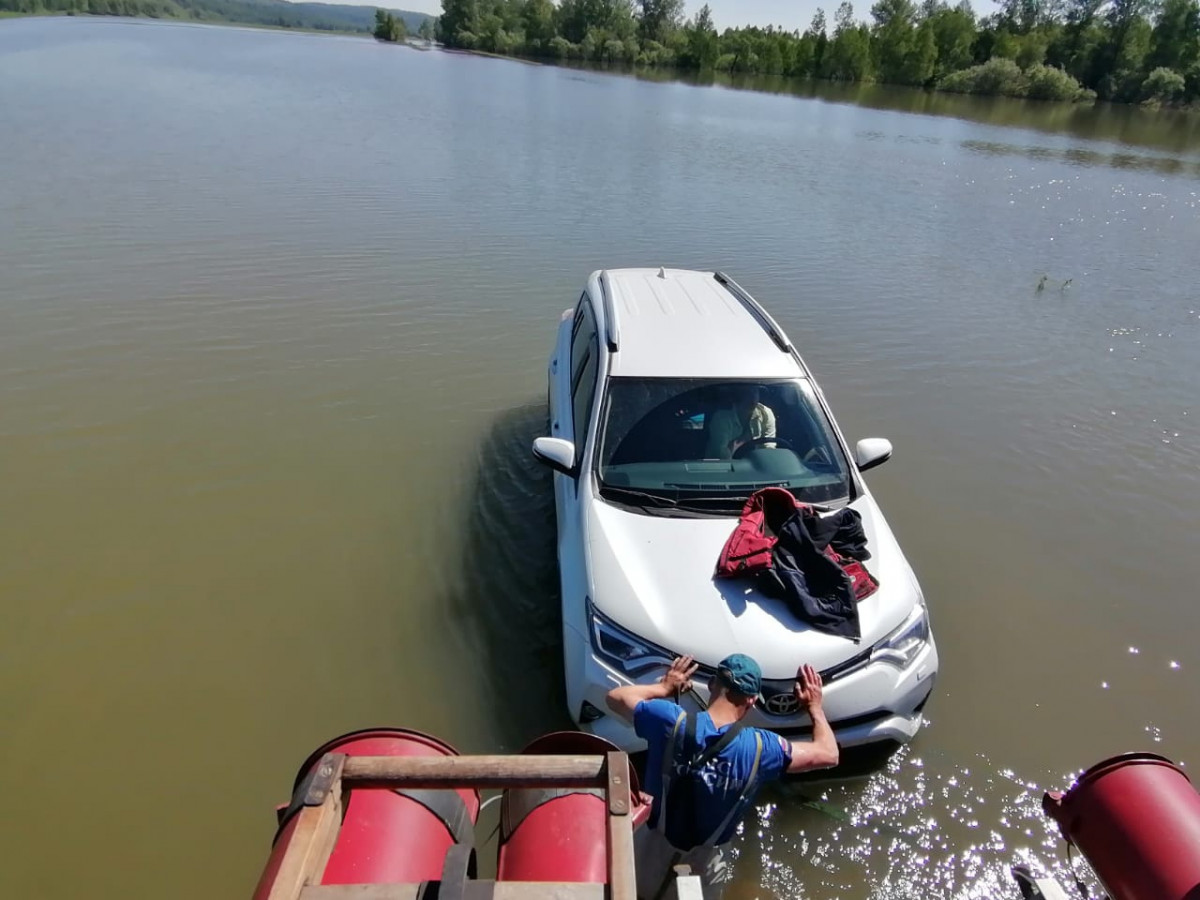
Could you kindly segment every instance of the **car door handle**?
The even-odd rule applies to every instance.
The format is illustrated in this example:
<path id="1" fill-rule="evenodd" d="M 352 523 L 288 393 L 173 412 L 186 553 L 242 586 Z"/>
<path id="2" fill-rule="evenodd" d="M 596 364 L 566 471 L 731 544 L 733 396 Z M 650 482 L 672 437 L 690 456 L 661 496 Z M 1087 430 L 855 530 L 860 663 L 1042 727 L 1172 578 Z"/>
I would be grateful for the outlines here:
<path id="1" fill-rule="evenodd" d="M 553 360 L 551 364 L 551 373 L 556 373 L 558 368 L 557 360 Z"/>

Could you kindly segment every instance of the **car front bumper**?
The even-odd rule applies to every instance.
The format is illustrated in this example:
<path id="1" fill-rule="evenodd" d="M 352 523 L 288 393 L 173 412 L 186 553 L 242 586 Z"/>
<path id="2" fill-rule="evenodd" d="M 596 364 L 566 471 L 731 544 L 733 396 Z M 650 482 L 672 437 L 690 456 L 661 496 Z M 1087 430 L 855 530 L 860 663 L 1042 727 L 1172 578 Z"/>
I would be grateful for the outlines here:
<path id="1" fill-rule="evenodd" d="M 923 723 L 923 711 L 936 679 L 938 656 L 933 636 L 904 669 L 883 661 L 870 662 L 825 684 L 823 706 L 841 747 L 852 747 L 891 742 L 905 744 L 913 739 Z M 633 727 L 606 707 L 607 691 L 632 681 L 596 655 L 587 637 L 570 628 L 564 629 L 564 650 L 569 713 L 581 729 L 605 738 L 630 753 L 645 750 L 645 743 L 634 734 Z M 811 720 L 802 712 L 789 716 L 770 715 L 760 707 L 753 710 L 750 724 L 773 731 L 791 739 L 803 740 L 812 736 Z M 663 670 L 655 670 L 636 680 L 640 683 L 654 683 Z M 706 700 L 706 689 L 698 683 L 695 691 Z M 769 682 L 778 689 L 785 683 Z"/>

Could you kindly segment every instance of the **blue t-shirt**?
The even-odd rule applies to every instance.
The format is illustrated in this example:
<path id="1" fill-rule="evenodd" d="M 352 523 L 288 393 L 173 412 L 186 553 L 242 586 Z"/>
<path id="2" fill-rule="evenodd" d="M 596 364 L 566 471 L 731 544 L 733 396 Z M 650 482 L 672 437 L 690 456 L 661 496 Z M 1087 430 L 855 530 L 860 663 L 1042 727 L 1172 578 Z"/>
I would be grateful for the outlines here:
<path id="1" fill-rule="evenodd" d="M 705 789 L 696 797 L 696 832 L 706 838 L 719 827 L 737 803 L 753 769 L 758 741 L 756 735 L 762 738 L 762 751 L 755 785 L 747 801 L 751 801 L 761 783 L 779 778 L 791 763 L 792 751 L 790 742 L 770 731 L 747 726 L 715 758 L 708 761 L 699 773 Z M 640 702 L 635 709 L 634 725 L 637 735 L 648 742 L 648 751 L 644 789 L 655 798 L 650 826 L 658 824 L 663 797 L 663 756 L 682 709 L 678 704 L 661 699 Z M 694 756 L 732 726 L 716 729 L 708 712 L 688 712 L 689 717 L 694 716 L 696 745 L 684 750 L 686 719 L 676 733 L 674 769 L 682 770 L 682 758 Z M 732 837 L 738 824 L 736 820 L 730 823 L 716 841 L 717 845 L 727 843 Z"/>

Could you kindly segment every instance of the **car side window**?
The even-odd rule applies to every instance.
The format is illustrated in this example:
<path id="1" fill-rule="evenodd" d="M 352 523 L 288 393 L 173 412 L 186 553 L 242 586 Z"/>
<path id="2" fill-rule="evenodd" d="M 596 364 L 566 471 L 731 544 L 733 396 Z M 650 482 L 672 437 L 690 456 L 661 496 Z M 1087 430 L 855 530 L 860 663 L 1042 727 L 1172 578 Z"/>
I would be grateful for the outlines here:
<path id="1" fill-rule="evenodd" d="M 571 361 L 571 388 L 573 412 L 573 438 L 581 451 L 584 441 L 594 393 L 598 368 L 598 336 L 595 317 L 588 295 L 584 293 L 581 297 L 572 332 Z"/>
<path id="2" fill-rule="evenodd" d="M 594 342 L 597 332 L 595 317 L 586 292 L 581 298 L 574 321 L 572 333 L 571 356 L 571 384 L 573 389 L 578 378 L 590 346 Z"/>
<path id="3" fill-rule="evenodd" d="M 594 398 L 598 371 L 599 352 L 597 335 L 593 329 L 591 339 L 586 348 L 578 370 L 574 375 L 572 385 L 573 419 L 573 434 L 578 452 L 582 450 Z"/>

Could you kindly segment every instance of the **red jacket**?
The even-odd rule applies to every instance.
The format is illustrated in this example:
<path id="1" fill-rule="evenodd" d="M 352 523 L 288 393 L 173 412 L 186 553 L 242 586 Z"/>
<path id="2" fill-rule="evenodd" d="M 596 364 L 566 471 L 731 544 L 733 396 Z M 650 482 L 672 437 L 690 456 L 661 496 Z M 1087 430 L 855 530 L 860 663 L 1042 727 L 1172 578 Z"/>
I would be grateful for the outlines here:
<path id="1" fill-rule="evenodd" d="M 849 508 L 821 517 L 813 507 L 798 502 L 790 492 L 781 488 L 766 488 L 754 493 L 745 503 L 738 524 L 724 546 L 716 567 L 716 577 L 760 576 L 760 586 L 766 593 L 781 594 L 798 616 L 820 630 L 857 639 L 859 631 L 856 603 L 874 592 L 879 584 L 859 560 L 869 558 L 858 512 Z M 835 544 L 860 558 L 842 554 L 833 548 Z"/>

